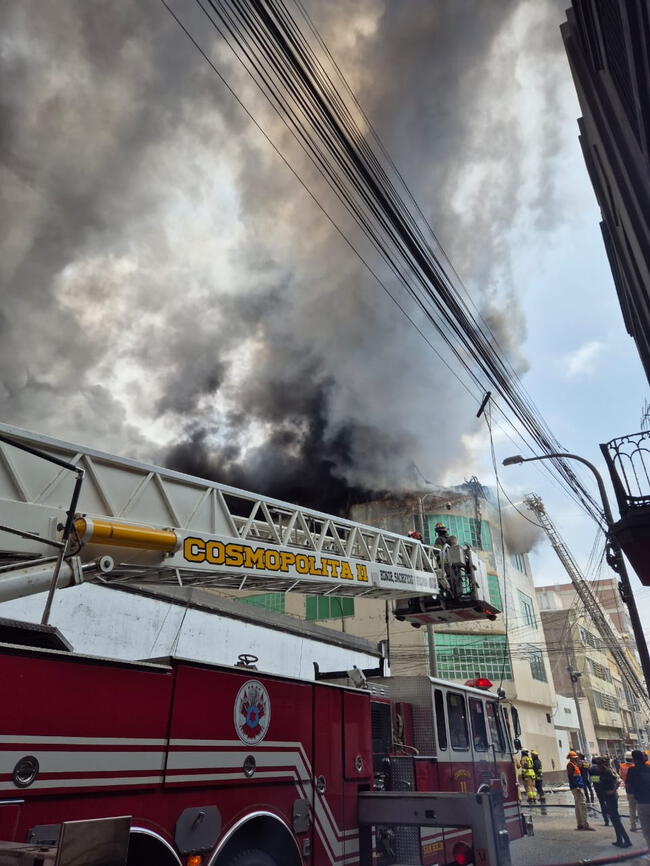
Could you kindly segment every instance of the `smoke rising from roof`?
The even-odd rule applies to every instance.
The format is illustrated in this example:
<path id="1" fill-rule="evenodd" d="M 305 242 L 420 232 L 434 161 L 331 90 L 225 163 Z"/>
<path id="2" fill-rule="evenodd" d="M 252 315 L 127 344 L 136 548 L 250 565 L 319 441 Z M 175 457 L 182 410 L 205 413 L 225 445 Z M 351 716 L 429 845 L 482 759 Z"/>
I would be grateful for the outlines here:
<path id="1" fill-rule="evenodd" d="M 435 479 L 464 458 L 461 435 L 475 429 L 473 402 L 377 285 L 236 105 L 157 0 L 106 5 L 98 0 L 63 0 L 54 6 L 30 0 L 9 0 L 0 11 L 2 77 L 0 170 L 2 187 L 0 397 L 4 421 L 149 460 L 328 510 L 340 510 L 370 490 L 410 487 L 413 461 Z M 550 110 L 564 70 L 558 26 L 563 8 L 555 0 L 508 2 L 363 0 L 353 5 L 335 1 L 310 6 L 314 18 L 498 340 L 522 372 L 524 327 L 510 268 L 509 243 L 529 223 L 552 227 L 557 219 L 551 167 L 560 145 Z M 194 9 L 177 7 L 254 113 L 328 203 L 328 197 L 237 64 Z M 520 115 L 531 100 L 543 120 L 529 135 Z"/>

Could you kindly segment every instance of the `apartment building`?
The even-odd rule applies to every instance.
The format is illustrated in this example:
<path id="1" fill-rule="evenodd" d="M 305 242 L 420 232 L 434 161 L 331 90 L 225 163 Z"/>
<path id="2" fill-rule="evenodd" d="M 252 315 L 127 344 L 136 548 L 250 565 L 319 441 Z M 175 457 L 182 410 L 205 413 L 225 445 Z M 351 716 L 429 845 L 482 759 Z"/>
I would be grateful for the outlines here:
<path id="1" fill-rule="evenodd" d="M 619 755 L 627 749 L 646 745 L 648 741 L 648 718 L 639 701 L 622 677 L 614 658 L 581 605 L 571 584 L 536 588 L 555 690 L 560 695 L 571 699 L 575 687 L 580 705 L 585 732 L 593 729 L 594 737 L 587 736 L 587 747 L 591 753 L 603 753 Z M 625 645 L 627 636 L 619 630 L 615 621 L 609 616 L 611 627 Z M 617 621 L 625 626 L 624 612 Z M 594 582 L 592 589 L 598 594 L 598 582 Z M 630 651 L 629 655 L 632 660 L 635 654 Z"/>

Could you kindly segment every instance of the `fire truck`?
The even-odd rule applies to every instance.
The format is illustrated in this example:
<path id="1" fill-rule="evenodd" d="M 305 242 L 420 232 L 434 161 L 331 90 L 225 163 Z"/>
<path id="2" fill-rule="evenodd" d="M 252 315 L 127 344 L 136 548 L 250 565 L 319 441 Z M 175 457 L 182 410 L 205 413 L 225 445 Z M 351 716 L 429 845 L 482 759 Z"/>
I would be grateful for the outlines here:
<path id="1" fill-rule="evenodd" d="M 154 583 L 408 599 L 417 623 L 492 616 L 498 612 L 485 601 L 485 582 L 479 559 L 467 548 L 442 551 L 402 536 L 164 469 L 82 448 L 2 425 L 0 429 L 0 601 L 47 591 L 42 625 L 0 622 L 0 659 L 4 700 L 0 720 L 0 862 L 209 866 L 391 866 L 395 864 L 508 864 L 508 842 L 523 832 L 512 760 L 513 745 L 505 705 L 482 679 L 464 686 L 423 677 L 389 677 L 382 671 L 316 671 L 312 682 L 261 673 L 245 655 L 234 667 L 175 657 L 122 662 L 73 652 L 48 621 L 54 593 L 90 581 L 115 584 Z"/>

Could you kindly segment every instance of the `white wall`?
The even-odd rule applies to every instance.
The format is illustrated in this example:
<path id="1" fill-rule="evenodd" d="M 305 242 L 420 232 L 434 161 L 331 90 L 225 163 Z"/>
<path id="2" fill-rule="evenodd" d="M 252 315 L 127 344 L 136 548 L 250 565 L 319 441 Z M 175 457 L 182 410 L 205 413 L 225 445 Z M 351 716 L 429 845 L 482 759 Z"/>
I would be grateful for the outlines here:
<path id="1" fill-rule="evenodd" d="M 258 656 L 260 671 L 310 679 L 314 677 L 313 662 L 317 661 L 323 670 L 350 669 L 354 664 L 363 669 L 377 667 L 377 656 L 252 623 L 166 601 L 89 584 L 78 586 L 55 593 L 50 623 L 58 628 L 79 653 L 130 660 L 161 657 L 170 655 L 229 665 L 235 664 L 239 654 L 248 653 Z M 40 594 L 0 604 L 0 616 L 31 622 L 40 622 L 45 596 Z"/>

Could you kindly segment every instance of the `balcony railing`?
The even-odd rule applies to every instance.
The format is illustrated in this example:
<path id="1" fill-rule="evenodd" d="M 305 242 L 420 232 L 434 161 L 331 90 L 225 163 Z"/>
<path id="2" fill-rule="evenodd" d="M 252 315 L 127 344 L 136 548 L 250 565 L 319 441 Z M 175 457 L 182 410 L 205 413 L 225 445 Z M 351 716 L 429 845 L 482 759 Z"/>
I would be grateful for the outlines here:
<path id="1" fill-rule="evenodd" d="M 615 493 L 621 517 L 637 508 L 650 507 L 650 430 L 619 437 L 600 446 L 606 461 Z"/>

